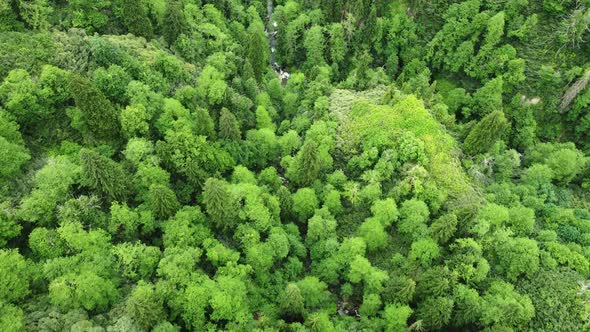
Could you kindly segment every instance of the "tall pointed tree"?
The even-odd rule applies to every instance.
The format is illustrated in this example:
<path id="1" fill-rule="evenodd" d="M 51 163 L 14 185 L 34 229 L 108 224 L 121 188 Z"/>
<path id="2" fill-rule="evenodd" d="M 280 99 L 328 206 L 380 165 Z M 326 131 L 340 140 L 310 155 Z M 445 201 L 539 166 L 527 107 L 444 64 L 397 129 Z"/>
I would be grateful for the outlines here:
<path id="1" fill-rule="evenodd" d="M 179 35 L 188 31 L 188 24 L 184 15 L 183 10 L 183 4 L 178 0 L 172 0 L 168 1 L 164 15 L 163 32 L 164 38 L 169 45 L 173 44 L 179 36 Z"/>
<path id="2" fill-rule="evenodd" d="M 267 67 L 269 59 L 269 48 L 267 39 L 265 35 L 263 23 L 259 21 L 254 21 L 249 25 L 248 32 L 249 36 L 247 54 L 247 59 L 251 65 L 256 79 L 260 81 Z"/>
<path id="3" fill-rule="evenodd" d="M 109 141 L 117 138 L 120 131 L 120 123 L 116 111 L 110 102 L 102 92 L 93 84 L 87 79 L 77 74 L 73 74 L 70 81 L 70 90 L 73 96 L 77 108 L 81 111 L 89 136 L 93 140 L 104 140 Z"/>
<path id="4" fill-rule="evenodd" d="M 147 9 L 142 0 L 122 0 L 122 18 L 125 25 L 129 33 L 149 39 L 153 36 L 153 29 L 152 24 L 147 14 Z"/>

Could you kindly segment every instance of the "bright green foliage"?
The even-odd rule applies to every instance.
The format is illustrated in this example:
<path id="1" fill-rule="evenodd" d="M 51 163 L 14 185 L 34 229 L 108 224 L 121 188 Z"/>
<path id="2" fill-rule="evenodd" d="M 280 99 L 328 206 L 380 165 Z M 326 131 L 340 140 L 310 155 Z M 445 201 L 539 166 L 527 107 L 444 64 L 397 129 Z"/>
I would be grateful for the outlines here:
<path id="1" fill-rule="evenodd" d="M 10 142 L 4 137 L 0 136 L 0 150 L 4 152 L 5 155 L 0 162 L 0 178 L 8 178 L 14 175 L 19 172 L 22 166 L 31 158 L 28 151 L 24 146 Z"/>
<path id="2" fill-rule="evenodd" d="M 56 231 L 52 229 L 51 230 L 42 227 L 38 227 L 33 230 L 29 236 L 29 246 L 37 257 L 41 259 L 48 259 L 57 258 L 63 255 L 66 251 L 66 246 L 63 240 L 61 239 Z"/>
<path id="3" fill-rule="evenodd" d="M 417 310 L 416 315 L 422 321 L 424 325 L 431 329 L 438 329 L 446 325 L 450 322 L 454 302 L 452 299 L 444 297 L 437 297 L 435 298 L 427 298 Z"/>
<path id="4" fill-rule="evenodd" d="M 117 263 L 121 272 L 121 275 L 131 280 L 135 281 L 143 279 L 146 280 L 150 278 L 154 273 L 161 255 L 160 250 L 156 247 L 147 246 L 139 243 L 135 244 L 127 243 L 123 243 L 113 247 L 113 253 L 117 259 Z"/>
<path id="5" fill-rule="evenodd" d="M 528 235 L 533 232 L 535 221 L 535 217 L 534 210 L 526 207 L 521 206 L 517 206 L 509 209 L 509 219 L 508 224 L 511 230 L 512 230 L 518 235 Z"/>
<path id="6" fill-rule="evenodd" d="M 482 322 L 489 326 L 509 328 L 521 328 L 527 324 L 535 315 L 535 310 L 529 297 L 517 293 L 512 285 L 501 281 L 494 281 L 491 285 L 482 298 L 483 302 L 482 313 Z"/>
<path id="7" fill-rule="evenodd" d="M 30 0 L 0 0 L 0 331 L 328 331 L 590 331 L 587 278 L 590 273 L 590 163 L 590 69 L 588 1 L 562 0 L 355 1 Z"/>
<path id="8" fill-rule="evenodd" d="M 302 221 L 306 220 L 313 215 L 314 212 L 319 206 L 318 200 L 314 191 L 310 188 L 303 188 L 298 190 L 293 195 L 293 210 Z"/>
<path id="9" fill-rule="evenodd" d="M 399 332 L 406 331 L 408 327 L 407 322 L 413 311 L 409 306 L 393 305 L 389 305 L 385 307 L 383 313 L 383 317 L 385 320 L 385 331 L 392 332 Z"/>
<path id="10" fill-rule="evenodd" d="M 203 194 L 203 200 L 206 206 L 206 210 L 210 217 L 212 222 L 218 227 L 223 228 L 232 228 L 237 221 L 236 217 L 236 202 L 229 189 L 227 183 L 221 180 L 210 178 L 205 184 Z"/>
<path id="11" fill-rule="evenodd" d="M 411 249 L 408 257 L 411 261 L 416 262 L 424 267 L 430 266 L 432 262 L 440 256 L 440 250 L 438 244 L 433 240 L 429 238 L 424 238 L 412 243 Z"/>
<path id="12" fill-rule="evenodd" d="M 136 105 L 130 105 L 121 111 L 121 125 L 122 131 L 129 137 L 141 136 L 146 135 L 149 129 L 149 125 L 148 121 L 150 120 L 149 114 L 147 112 L 145 107 L 141 103 Z"/>
<path id="13" fill-rule="evenodd" d="M 498 245 L 496 251 L 501 269 L 505 272 L 509 280 L 516 280 L 516 278 L 522 274 L 525 274 L 530 277 L 539 270 L 539 250 L 536 241 L 525 238 L 515 238 L 513 239 L 509 239 L 505 242 Z"/>
<path id="14" fill-rule="evenodd" d="M 164 219 L 170 216 L 179 208 L 179 204 L 177 200 L 176 194 L 168 187 L 164 185 L 154 184 L 150 186 L 146 201 L 151 209 L 151 210 L 155 216 L 161 219 Z"/>
<path id="15" fill-rule="evenodd" d="M 304 299 L 298 286 L 293 283 L 289 283 L 280 296 L 280 308 L 283 314 L 288 316 L 292 316 L 296 317 L 304 313 Z"/>
<path id="16" fill-rule="evenodd" d="M 247 48 L 247 58 L 253 70 L 255 78 L 260 81 L 264 73 L 265 73 L 268 62 L 268 52 L 269 48 L 267 38 L 265 38 L 264 27 L 262 23 L 263 22 L 255 21 L 250 24 L 247 33 L 248 33 Z"/>
<path id="17" fill-rule="evenodd" d="M 424 202 L 417 200 L 404 201 L 400 209 L 401 220 L 398 223 L 398 231 L 412 239 L 419 239 L 426 236 L 428 232 L 426 221 L 428 220 L 430 213 L 428 207 Z"/>
<path id="18" fill-rule="evenodd" d="M 22 299 L 30 293 L 29 284 L 32 276 L 30 267 L 27 261 L 15 250 L 6 250 L 2 249 L 0 252 L 0 297 L 7 302 L 14 302 Z"/>
<path id="19" fill-rule="evenodd" d="M 117 290 L 112 281 L 103 278 L 92 272 L 82 272 L 80 273 L 69 273 L 52 281 L 49 286 L 49 298 L 52 304 L 57 306 L 65 310 L 81 308 L 87 310 L 100 309 L 104 309 L 117 298 Z"/>
<path id="20" fill-rule="evenodd" d="M 67 158 L 59 155 L 57 158 L 50 158 L 45 166 L 38 171 L 34 177 L 34 182 L 35 186 L 29 195 L 23 198 L 18 213 L 19 217 L 30 221 L 42 224 L 48 224 L 52 222 L 56 219 L 56 206 L 66 200 L 71 187 L 80 181 L 80 167 L 75 164 Z"/>
<path id="21" fill-rule="evenodd" d="M 158 295 L 153 284 L 152 285 L 143 281 L 140 281 L 135 288 L 129 297 L 126 302 L 126 311 L 139 325 L 145 329 L 151 328 L 164 319 L 164 310 L 162 297 Z"/>

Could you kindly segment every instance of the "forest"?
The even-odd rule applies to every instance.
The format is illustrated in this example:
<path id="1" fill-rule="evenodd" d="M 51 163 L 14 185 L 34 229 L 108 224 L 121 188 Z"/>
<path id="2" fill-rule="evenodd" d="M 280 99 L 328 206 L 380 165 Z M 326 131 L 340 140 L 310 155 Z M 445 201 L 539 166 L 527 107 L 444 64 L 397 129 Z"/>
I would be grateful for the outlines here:
<path id="1" fill-rule="evenodd" d="M 590 331 L 590 0 L 0 0 L 0 331 L 103 332 L 255 331 L 259 332 L 406 331 L 568 332 Z"/>

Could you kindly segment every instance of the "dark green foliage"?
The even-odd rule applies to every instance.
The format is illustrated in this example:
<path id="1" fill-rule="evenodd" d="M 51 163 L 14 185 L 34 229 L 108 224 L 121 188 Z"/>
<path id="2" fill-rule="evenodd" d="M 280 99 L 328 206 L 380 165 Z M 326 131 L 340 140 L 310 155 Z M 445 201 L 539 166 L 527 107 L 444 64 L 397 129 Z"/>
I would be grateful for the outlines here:
<path id="1" fill-rule="evenodd" d="M 80 110 L 83 123 L 83 130 L 82 134 L 92 140 L 105 141 L 111 141 L 118 138 L 120 127 L 116 111 L 112 105 L 102 92 L 87 79 L 79 75 L 72 75 L 70 79 L 70 90 L 78 109 Z"/>
<path id="2" fill-rule="evenodd" d="M 472 155 L 485 152 L 491 148 L 491 147 L 497 140 L 502 138 L 508 126 L 508 123 L 502 111 L 494 111 L 486 116 L 478 123 L 474 127 L 469 133 L 466 138 L 463 147 L 464 150 L 467 154 Z"/>
<path id="3" fill-rule="evenodd" d="M 180 35 L 188 32 L 188 25 L 185 18 L 183 10 L 183 2 L 176 0 L 171 1 L 167 1 L 162 26 L 163 24 L 163 36 L 165 40 L 169 45 L 173 45 Z"/>
<path id="4" fill-rule="evenodd" d="M 128 196 L 128 176 L 123 169 L 121 165 L 111 159 L 101 155 L 95 151 L 83 148 L 80 152 L 80 163 L 82 167 L 82 174 L 83 182 L 91 188 L 103 194 L 110 200 L 124 201 Z"/>
<path id="5" fill-rule="evenodd" d="M 152 24 L 148 16 L 147 8 L 145 6 L 144 2 L 140 0 L 122 0 L 122 13 L 123 21 L 129 33 L 149 39 L 153 36 L 153 29 Z"/>
<path id="6" fill-rule="evenodd" d="M 241 133 L 239 123 L 233 113 L 223 107 L 219 119 L 218 131 L 218 135 L 220 139 L 225 139 L 231 141 L 237 141 L 241 139 Z"/>

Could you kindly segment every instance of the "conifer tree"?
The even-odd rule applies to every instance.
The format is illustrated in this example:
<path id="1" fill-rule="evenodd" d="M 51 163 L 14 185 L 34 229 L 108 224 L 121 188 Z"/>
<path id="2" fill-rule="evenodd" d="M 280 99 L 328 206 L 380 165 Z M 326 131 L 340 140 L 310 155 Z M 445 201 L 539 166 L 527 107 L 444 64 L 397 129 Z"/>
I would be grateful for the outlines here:
<path id="1" fill-rule="evenodd" d="M 213 178 L 209 178 L 205 183 L 203 190 L 203 201 L 205 204 L 206 210 L 214 224 L 220 228 L 227 228 L 232 226 L 237 221 L 236 218 L 237 208 L 233 203 L 234 201 L 228 189 L 227 184 L 225 181 Z"/>
<path id="2" fill-rule="evenodd" d="M 463 147 L 466 154 L 473 155 L 488 151 L 494 144 L 497 140 L 501 138 L 508 127 L 508 123 L 502 111 L 494 111 L 486 116 L 478 123 L 473 128 L 465 139 Z"/>
<path id="3" fill-rule="evenodd" d="M 268 64 L 269 55 L 268 54 L 268 42 L 264 32 L 264 28 L 261 22 L 252 22 L 248 28 L 249 40 L 247 54 L 247 59 L 252 67 L 255 78 L 260 81 Z"/>
<path id="4" fill-rule="evenodd" d="M 183 6 L 181 2 L 177 0 L 172 0 L 167 3 L 166 9 L 164 15 L 163 32 L 164 38 L 169 45 L 173 44 L 179 36 L 179 35 L 188 31 L 188 25 L 186 21 L 183 11 Z"/>
<path id="5" fill-rule="evenodd" d="M 220 115 L 219 122 L 219 127 L 218 134 L 219 138 L 228 140 L 233 141 L 238 141 L 241 137 L 241 133 L 239 124 L 234 114 L 227 109 L 223 108 Z"/>
<path id="6" fill-rule="evenodd" d="M 121 165 L 114 161 L 92 150 L 86 149 L 80 150 L 80 161 L 82 168 L 83 181 L 91 188 L 105 194 L 111 200 L 124 201 L 128 193 L 128 188 L 127 177 Z"/>
<path id="7" fill-rule="evenodd" d="M 175 194 L 171 189 L 164 185 L 158 184 L 154 184 L 150 186 L 149 191 L 147 198 L 147 201 L 149 204 L 153 213 L 158 217 L 162 219 L 165 219 L 173 215 L 174 213 L 180 206 Z"/>
<path id="8" fill-rule="evenodd" d="M 153 29 L 152 24 L 147 14 L 147 11 L 145 6 L 141 0 L 123 0 L 122 9 L 123 21 L 129 33 L 149 39 L 153 36 Z"/>
<path id="9" fill-rule="evenodd" d="M 195 122 L 196 130 L 196 134 L 205 136 L 210 138 L 214 138 L 215 134 L 214 127 L 214 123 L 209 113 L 206 109 L 202 108 L 197 108 L 193 115 Z"/>
<path id="10" fill-rule="evenodd" d="M 71 77 L 70 85 L 70 89 L 77 107 L 81 111 L 83 119 L 85 123 L 91 139 L 96 140 L 112 140 L 118 137 L 120 130 L 120 125 L 116 111 L 104 94 L 94 85 L 87 79 L 79 75 L 75 74 Z"/>

